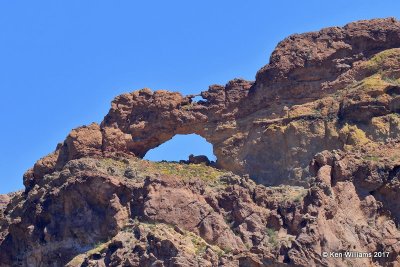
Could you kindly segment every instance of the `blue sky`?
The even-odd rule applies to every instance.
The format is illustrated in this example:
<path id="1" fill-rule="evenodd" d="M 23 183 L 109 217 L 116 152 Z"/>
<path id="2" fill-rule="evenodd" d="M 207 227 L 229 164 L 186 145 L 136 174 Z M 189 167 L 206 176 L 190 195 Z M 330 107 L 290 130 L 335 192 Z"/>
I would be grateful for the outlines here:
<path id="1" fill-rule="evenodd" d="M 0 0 L 0 90 L 1 94 L 0 169 L 0 194 L 22 188 L 22 175 L 36 160 L 54 150 L 58 142 L 62 141 L 72 128 L 93 122 L 100 122 L 110 107 L 110 102 L 116 95 L 145 87 L 174 90 L 187 94 L 206 90 L 210 84 L 224 84 L 232 78 L 239 77 L 253 80 L 257 70 L 268 62 L 270 53 L 279 41 L 290 34 L 316 30 L 329 26 L 342 25 L 354 20 L 393 16 L 400 19 L 400 1 L 351 1 L 347 0 L 325 1 L 267 1 L 263 0 L 247 1 L 182 1 L 88 1 L 77 0 L 61 1 L 16 1 Z M 179 140 L 172 140 L 147 156 L 153 159 L 173 159 L 186 158 L 187 154 L 211 153 L 211 147 L 191 135 Z"/>

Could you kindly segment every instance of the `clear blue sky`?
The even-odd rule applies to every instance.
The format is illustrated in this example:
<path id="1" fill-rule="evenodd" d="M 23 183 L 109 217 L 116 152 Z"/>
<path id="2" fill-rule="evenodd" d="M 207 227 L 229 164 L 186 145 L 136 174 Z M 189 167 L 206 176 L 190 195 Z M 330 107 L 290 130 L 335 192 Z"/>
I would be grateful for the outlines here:
<path id="1" fill-rule="evenodd" d="M 110 107 L 110 102 L 116 95 L 145 87 L 176 90 L 186 94 L 200 92 L 215 83 L 225 84 L 230 79 L 240 77 L 252 80 L 257 70 L 268 62 L 270 53 L 277 43 L 289 34 L 317 30 L 323 27 L 341 25 L 354 20 L 392 16 L 400 18 L 400 1 L 351 1 L 347 0 L 323 1 L 319 0 L 297 1 L 250 1 L 186 1 L 93 1 L 72 0 L 64 1 L 20 1 L 0 0 L 0 90 L 1 94 L 0 169 L 0 194 L 22 188 L 22 175 L 36 160 L 54 150 L 58 142 L 62 141 L 72 128 L 93 122 L 100 122 Z M 148 156 L 153 159 L 172 159 L 185 158 L 189 152 L 196 154 L 211 152 L 204 142 L 196 142 L 189 136 L 183 141 L 164 145 Z"/>

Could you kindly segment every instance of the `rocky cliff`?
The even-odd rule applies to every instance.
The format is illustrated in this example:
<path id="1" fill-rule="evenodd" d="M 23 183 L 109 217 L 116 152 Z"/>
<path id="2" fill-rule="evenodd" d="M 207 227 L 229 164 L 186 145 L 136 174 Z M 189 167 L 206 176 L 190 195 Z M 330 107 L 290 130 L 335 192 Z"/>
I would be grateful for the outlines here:
<path id="1" fill-rule="evenodd" d="M 116 97 L 102 123 L 75 128 L 53 153 L 39 160 L 24 176 L 25 191 L 0 197 L 0 266 L 295 266 L 400 266 L 400 207 L 398 203 L 400 166 L 400 21 L 391 18 L 355 22 L 342 27 L 334 27 L 315 32 L 290 36 L 278 44 L 268 64 L 257 73 L 255 81 L 233 80 L 224 85 L 213 85 L 199 94 L 204 100 L 193 101 L 195 95 L 183 96 L 178 92 L 144 89 Z M 171 139 L 175 134 L 199 134 L 212 144 L 218 162 L 212 167 L 190 161 L 185 163 L 151 162 L 140 159 L 150 150 Z M 347 251 L 371 253 L 371 257 L 324 257 L 324 252 L 343 253 Z"/>

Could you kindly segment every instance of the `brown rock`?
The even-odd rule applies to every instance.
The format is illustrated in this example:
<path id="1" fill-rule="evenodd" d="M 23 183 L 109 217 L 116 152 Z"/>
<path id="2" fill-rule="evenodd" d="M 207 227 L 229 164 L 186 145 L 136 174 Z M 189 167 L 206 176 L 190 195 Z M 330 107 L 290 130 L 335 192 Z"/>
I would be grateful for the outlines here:
<path id="1" fill-rule="evenodd" d="M 258 72 L 255 83 L 236 78 L 224 86 L 214 85 L 199 94 L 205 99 L 194 103 L 194 95 L 184 96 L 176 92 L 144 89 L 116 97 L 101 125 L 93 124 L 72 130 L 63 143 L 57 146 L 56 151 L 38 161 L 24 176 L 25 191 L 0 197 L 0 266 L 284 266 L 397 266 L 400 250 L 400 233 L 395 224 L 400 220 L 399 190 L 400 186 L 400 132 L 399 105 L 400 23 L 393 18 L 357 22 L 316 32 L 292 36 L 279 43 L 271 57 L 270 63 Z M 171 139 L 175 134 L 199 134 L 212 144 L 219 170 L 207 166 L 210 162 L 205 157 L 191 157 L 191 164 L 156 163 L 139 160 L 150 150 Z M 323 251 L 372 251 L 389 251 L 387 258 L 322 258 Z"/>
<path id="2" fill-rule="evenodd" d="M 258 72 L 255 83 L 239 79 L 228 82 L 225 86 L 216 85 L 210 86 L 208 91 L 201 92 L 202 101 L 194 102 L 191 96 L 183 96 L 179 93 L 162 90 L 156 91 L 145 89 L 115 97 L 109 112 L 100 126 L 95 124 L 73 130 L 64 143 L 56 152 L 41 160 L 34 167 L 34 178 L 26 179 L 32 182 L 55 169 L 60 169 L 68 160 L 87 156 L 125 154 L 133 154 L 141 158 L 150 150 L 169 140 L 176 134 L 199 134 L 212 144 L 219 167 L 240 174 L 249 174 L 252 179 L 263 184 L 306 184 L 305 179 L 308 175 L 306 168 L 313 155 L 324 150 L 340 149 L 360 144 L 356 139 L 360 131 L 364 132 L 366 140 L 381 140 L 400 137 L 400 123 L 392 124 L 391 132 L 378 128 L 383 124 L 372 123 L 372 119 L 390 115 L 397 111 L 396 84 L 390 81 L 400 78 L 400 73 L 395 71 L 400 61 L 400 50 L 391 49 L 400 45 L 400 23 L 393 18 L 354 22 L 342 27 L 334 27 L 315 32 L 291 36 L 279 43 L 271 57 L 270 63 Z M 347 122 L 358 131 L 343 134 L 343 122 Z"/>

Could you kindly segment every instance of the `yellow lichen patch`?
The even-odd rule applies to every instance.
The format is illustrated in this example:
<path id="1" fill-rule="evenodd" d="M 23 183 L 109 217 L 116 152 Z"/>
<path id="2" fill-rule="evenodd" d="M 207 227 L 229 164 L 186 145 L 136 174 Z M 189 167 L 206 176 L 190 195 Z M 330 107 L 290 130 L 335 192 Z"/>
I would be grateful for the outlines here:
<path id="1" fill-rule="evenodd" d="M 375 74 L 371 76 L 366 78 L 363 80 L 362 81 L 361 85 L 364 90 L 369 92 L 371 93 L 375 92 L 376 93 L 384 93 L 384 89 L 390 85 L 387 81 L 383 80 L 381 75 L 379 74 Z"/>
<path id="2" fill-rule="evenodd" d="M 277 132 L 284 133 L 287 127 L 286 125 L 276 124 L 269 124 L 266 128 L 264 132 L 264 133 L 271 132 Z"/>
<path id="3" fill-rule="evenodd" d="M 85 259 L 86 255 L 87 254 L 79 254 L 79 255 L 75 257 L 64 266 L 68 267 L 72 267 L 81 266 Z"/>
<path id="4" fill-rule="evenodd" d="M 100 158 L 101 167 L 112 167 L 120 169 L 123 169 L 127 167 L 127 163 L 122 161 L 117 160 L 110 158 L 102 158 L 101 160 Z"/>
<path id="5" fill-rule="evenodd" d="M 315 115 L 316 113 L 316 109 L 314 109 L 313 104 L 312 102 L 311 104 L 307 105 L 298 105 L 292 106 L 292 107 L 289 111 L 289 117 L 292 118 L 296 118 L 304 116 Z"/>
<path id="6" fill-rule="evenodd" d="M 377 54 L 370 59 L 360 64 L 361 68 L 362 69 L 366 70 L 369 76 L 360 81 L 354 86 L 351 89 L 361 90 L 369 94 L 370 96 L 375 97 L 384 94 L 387 88 L 392 85 L 399 85 L 400 83 L 399 75 L 400 75 L 398 71 L 393 71 L 393 68 L 398 66 L 400 63 L 400 48 L 386 50 Z"/>
<path id="7" fill-rule="evenodd" d="M 269 199 L 273 199 L 277 201 L 278 202 L 284 202 L 289 201 L 300 202 L 306 195 L 308 191 L 308 190 L 303 187 L 297 186 L 291 186 L 283 185 L 281 186 L 273 186 L 267 187 L 267 194 Z"/>
<path id="8" fill-rule="evenodd" d="M 286 126 L 288 127 L 287 132 L 291 132 L 297 134 L 310 131 L 309 126 L 310 126 L 308 122 L 303 120 L 293 120 Z"/>
<path id="9" fill-rule="evenodd" d="M 204 164 L 182 164 L 167 162 L 153 162 L 149 167 L 151 168 L 146 169 L 146 172 L 154 173 L 158 173 L 163 175 L 167 175 L 179 177 L 185 180 L 200 179 L 209 182 L 213 182 L 217 181 L 219 177 L 224 173 L 217 169 L 207 166 Z"/>
<path id="10" fill-rule="evenodd" d="M 107 242 L 100 243 L 96 243 L 92 249 L 83 254 L 81 254 L 75 257 L 69 262 L 65 265 L 68 267 L 72 267 L 79 266 L 84 262 L 85 258 L 89 257 L 97 253 L 100 253 L 106 249 L 108 249 L 107 248 L 111 241 L 107 241 Z"/>
<path id="11" fill-rule="evenodd" d="M 390 79 L 384 78 L 383 77 L 381 73 L 376 73 L 362 80 L 350 88 L 350 91 L 357 91 L 357 93 L 365 93 L 372 97 L 377 98 L 384 96 L 388 88 L 393 85 L 393 84 Z"/>
<path id="12" fill-rule="evenodd" d="M 192 232 L 186 231 L 185 231 L 183 237 L 190 240 L 192 245 L 193 245 L 192 249 L 192 253 L 193 251 L 195 255 L 199 255 L 203 254 L 206 250 L 208 248 L 212 249 L 215 252 L 220 255 L 221 254 L 225 253 L 224 252 L 222 249 L 217 246 L 208 244 L 204 239 L 197 235 Z"/>
<path id="13" fill-rule="evenodd" d="M 215 168 L 205 165 L 204 163 L 200 164 L 184 164 L 176 162 L 166 162 L 168 161 L 155 162 L 133 158 L 121 161 L 116 159 L 108 158 L 99 159 L 99 166 L 97 166 L 98 170 L 101 170 L 106 173 L 119 176 L 123 176 L 131 178 L 142 179 L 148 176 L 156 175 L 177 177 L 185 181 L 195 180 L 202 180 L 211 184 L 219 183 L 219 179 L 225 172 Z"/>
<path id="14" fill-rule="evenodd" d="M 359 146 L 367 143 L 371 141 L 367 138 L 367 137 L 364 131 L 360 129 L 355 125 L 350 125 L 346 123 L 343 127 L 339 132 L 339 137 L 344 144 L 345 145 L 345 149 L 350 149 L 354 146 Z"/>
<path id="15" fill-rule="evenodd" d="M 91 256 L 91 255 L 101 252 L 107 248 L 111 241 L 107 241 L 107 242 L 100 243 L 96 243 L 94 246 L 94 248 L 87 252 L 87 255 Z"/>
<path id="16" fill-rule="evenodd" d="M 190 103 L 186 105 L 184 105 L 180 108 L 183 110 L 189 111 L 193 109 L 195 104 L 194 103 Z"/>
<path id="17" fill-rule="evenodd" d="M 383 117 L 373 117 L 371 120 L 371 124 L 375 132 L 378 136 L 387 136 L 389 133 L 390 129 L 390 125 L 388 122 L 387 118 Z"/>
<path id="18" fill-rule="evenodd" d="M 400 61 L 400 48 L 395 48 L 393 49 L 389 49 L 381 52 L 375 55 L 369 60 L 363 63 L 363 66 L 373 71 L 378 71 L 382 69 L 385 65 L 391 64 L 395 64 Z"/>

